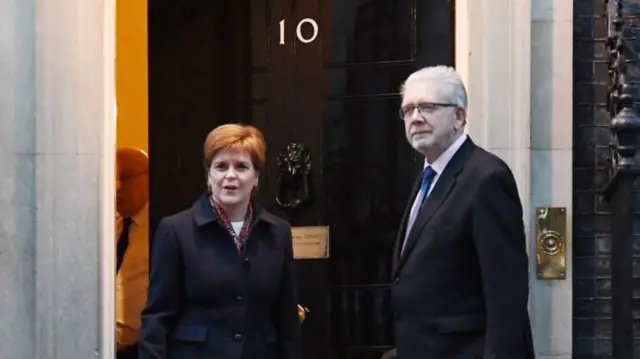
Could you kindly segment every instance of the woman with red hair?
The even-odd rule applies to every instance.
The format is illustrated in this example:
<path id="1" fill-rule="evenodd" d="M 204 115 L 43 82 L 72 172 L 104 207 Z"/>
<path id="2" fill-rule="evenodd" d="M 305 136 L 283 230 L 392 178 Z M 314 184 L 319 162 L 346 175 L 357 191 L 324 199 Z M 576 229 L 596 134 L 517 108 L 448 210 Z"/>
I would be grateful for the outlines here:
<path id="1" fill-rule="evenodd" d="M 157 228 L 152 255 L 147 305 L 143 312 L 139 355 L 140 359 L 291 359 L 299 357 L 300 326 L 297 311 L 297 304 L 290 225 L 285 221 L 269 213 L 252 199 L 265 163 L 265 142 L 262 133 L 252 125 L 228 124 L 214 129 L 207 137 L 204 146 L 204 163 L 208 191 L 188 209 L 162 219 Z"/>

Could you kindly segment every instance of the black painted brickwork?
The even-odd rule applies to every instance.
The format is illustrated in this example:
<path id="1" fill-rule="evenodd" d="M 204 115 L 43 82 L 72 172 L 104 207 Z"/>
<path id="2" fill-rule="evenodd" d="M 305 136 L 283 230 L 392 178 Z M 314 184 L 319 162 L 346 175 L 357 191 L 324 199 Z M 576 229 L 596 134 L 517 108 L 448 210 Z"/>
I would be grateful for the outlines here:
<path id="1" fill-rule="evenodd" d="M 598 199 L 596 191 L 604 186 L 606 176 L 604 168 L 607 156 L 607 146 L 610 140 L 609 124 L 610 119 L 605 108 L 607 89 L 607 73 L 605 41 L 607 34 L 607 26 L 605 18 L 605 0 L 574 0 L 574 114 L 573 118 L 574 128 L 574 229 L 574 301 L 574 359 L 611 359 L 610 243 L 610 212 L 608 206 Z M 623 4 L 627 28 L 625 34 L 634 50 L 640 50 L 640 0 L 625 0 Z M 634 230 L 639 236 L 634 242 L 634 274 L 636 278 L 634 296 L 640 299 L 640 219 Z M 637 338 L 634 358 L 640 358 L 640 319 L 634 323 L 634 334 Z M 629 67 L 630 76 L 635 82 L 640 78 L 640 72 L 633 62 Z M 635 318 L 640 318 L 640 300 L 635 300 L 633 313 Z M 640 101 L 640 83 L 633 83 L 636 101 Z M 640 204 L 640 198 L 634 202 Z"/>

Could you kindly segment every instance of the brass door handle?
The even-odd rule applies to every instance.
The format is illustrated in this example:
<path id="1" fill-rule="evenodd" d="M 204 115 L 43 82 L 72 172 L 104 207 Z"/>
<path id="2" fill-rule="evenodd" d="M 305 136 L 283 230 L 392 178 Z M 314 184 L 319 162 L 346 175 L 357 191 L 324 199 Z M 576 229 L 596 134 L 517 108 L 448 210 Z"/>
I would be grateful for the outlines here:
<path id="1" fill-rule="evenodd" d="M 299 304 L 297 306 L 299 321 L 302 324 L 304 321 L 306 317 L 306 314 L 310 312 L 309 309 Z"/>

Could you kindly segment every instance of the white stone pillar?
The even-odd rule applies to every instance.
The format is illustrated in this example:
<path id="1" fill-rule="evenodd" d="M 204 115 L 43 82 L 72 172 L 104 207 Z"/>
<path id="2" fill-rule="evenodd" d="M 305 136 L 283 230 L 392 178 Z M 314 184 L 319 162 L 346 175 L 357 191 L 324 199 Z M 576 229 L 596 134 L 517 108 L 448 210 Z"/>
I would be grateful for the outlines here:
<path id="1" fill-rule="evenodd" d="M 516 179 L 524 209 L 524 218 L 529 244 L 531 281 L 530 311 L 537 357 L 571 358 L 572 347 L 572 273 L 571 269 L 572 247 L 568 248 L 569 269 L 567 279 L 560 281 L 541 281 L 536 278 L 535 265 L 535 227 L 532 216 L 536 206 L 565 206 L 568 211 L 567 229 L 571 231 L 572 197 L 572 2 L 563 0 L 456 0 L 456 65 L 464 78 L 469 89 L 470 105 L 467 131 L 476 143 L 504 159 L 510 166 Z"/>
<path id="2" fill-rule="evenodd" d="M 456 66 L 460 71 L 468 88 L 469 96 L 469 117 L 467 131 L 474 141 L 479 145 L 501 157 L 509 164 L 515 176 L 524 206 L 525 218 L 529 218 L 530 184 L 530 89 L 531 0 L 457 0 L 456 5 Z"/>
<path id="3" fill-rule="evenodd" d="M 114 152 L 114 143 L 109 147 L 110 138 L 104 133 L 108 122 L 115 124 L 113 117 L 115 98 L 112 84 L 114 77 L 113 37 L 114 9 L 113 0 L 88 1 L 84 0 L 36 0 L 35 82 L 36 92 L 35 160 L 36 206 L 36 249 L 35 253 L 36 325 L 35 358 L 91 358 L 106 354 L 101 335 L 101 317 L 110 315 L 110 323 L 113 319 L 113 308 L 102 308 L 100 299 L 101 283 L 113 293 L 113 285 L 100 280 L 101 267 L 100 248 L 114 250 L 113 235 L 108 243 L 100 234 L 109 225 L 101 220 L 101 208 L 113 208 L 112 198 L 107 199 L 100 186 L 103 182 L 103 171 L 112 163 L 113 155 L 103 154 L 105 147 Z M 108 172 L 112 177 L 106 181 L 113 184 L 113 169 Z M 110 215 L 113 224 L 113 210 Z"/>
<path id="4" fill-rule="evenodd" d="M 537 206 L 558 206 L 567 208 L 567 227 L 568 233 L 567 260 L 568 268 L 566 281 L 533 281 L 532 288 L 531 308 L 539 358 L 572 359 L 573 252 L 572 239 L 573 217 L 573 51 L 573 2 L 562 0 L 533 0 L 532 22 L 531 127 L 531 186 L 532 190 L 531 205 L 532 210 Z"/>
<path id="5" fill-rule="evenodd" d="M 35 103 L 34 58 L 35 25 L 33 0 L 0 1 L 0 290 L 0 358 L 37 358 L 34 345 L 36 329 L 35 322 L 35 231 L 34 227 L 35 215 Z"/>

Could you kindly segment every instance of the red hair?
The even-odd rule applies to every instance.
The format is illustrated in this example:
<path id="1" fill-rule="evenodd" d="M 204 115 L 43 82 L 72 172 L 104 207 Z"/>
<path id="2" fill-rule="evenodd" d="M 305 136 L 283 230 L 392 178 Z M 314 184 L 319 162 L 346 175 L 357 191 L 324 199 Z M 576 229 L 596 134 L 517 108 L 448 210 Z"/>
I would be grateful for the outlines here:
<path id="1" fill-rule="evenodd" d="M 214 158 L 221 150 L 232 149 L 245 151 L 249 153 L 253 164 L 257 172 L 261 172 L 264 167 L 266 155 L 266 146 L 264 137 L 261 131 L 251 125 L 239 124 L 225 124 L 216 128 L 209 133 L 204 144 L 204 167 L 207 174 Z"/>

